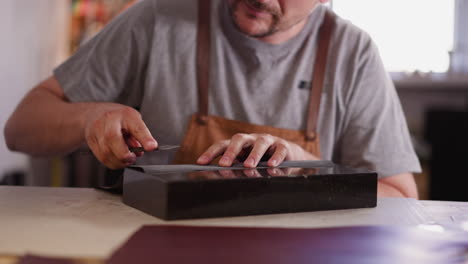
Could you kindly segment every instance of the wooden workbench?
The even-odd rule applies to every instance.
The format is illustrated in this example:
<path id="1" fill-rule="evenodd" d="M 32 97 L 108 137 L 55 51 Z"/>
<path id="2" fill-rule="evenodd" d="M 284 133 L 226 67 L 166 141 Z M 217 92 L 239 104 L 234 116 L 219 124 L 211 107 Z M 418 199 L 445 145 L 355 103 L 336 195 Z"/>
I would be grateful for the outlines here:
<path id="1" fill-rule="evenodd" d="M 132 234 L 143 225 L 158 225 L 163 224 L 221 226 L 284 227 L 308 228 L 365 225 L 382 225 L 415 226 L 428 223 L 450 221 L 455 222 L 468 221 L 468 203 L 455 203 L 420 201 L 400 198 L 379 198 L 377 208 L 269 215 L 242 217 L 165 222 L 123 204 L 120 196 L 92 189 L 21 187 L 0 187 L 0 257 L 0 263 L 7 263 L 11 257 L 35 254 L 48 256 L 95 259 L 105 259 Z"/>

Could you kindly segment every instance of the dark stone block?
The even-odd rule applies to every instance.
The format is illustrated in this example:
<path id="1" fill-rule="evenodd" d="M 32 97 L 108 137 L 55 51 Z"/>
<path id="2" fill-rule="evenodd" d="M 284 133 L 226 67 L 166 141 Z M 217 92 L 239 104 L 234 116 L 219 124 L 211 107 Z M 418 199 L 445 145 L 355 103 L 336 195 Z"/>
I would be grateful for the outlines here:
<path id="1" fill-rule="evenodd" d="M 315 168 L 313 162 L 305 168 L 283 168 L 273 173 L 267 169 L 257 169 L 257 177 L 249 177 L 245 176 L 246 169 L 238 168 L 233 170 L 181 172 L 177 173 L 146 173 L 137 169 L 126 169 L 124 174 L 123 199 L 124 203 L 159 218 L 167 220 L 266 214 L 327 210 L 376 207 L 377 198 L 377 174 L 363 169 L 356 169 L 344 167 L 330 163 L 326 166 L 321 165 Z"/>

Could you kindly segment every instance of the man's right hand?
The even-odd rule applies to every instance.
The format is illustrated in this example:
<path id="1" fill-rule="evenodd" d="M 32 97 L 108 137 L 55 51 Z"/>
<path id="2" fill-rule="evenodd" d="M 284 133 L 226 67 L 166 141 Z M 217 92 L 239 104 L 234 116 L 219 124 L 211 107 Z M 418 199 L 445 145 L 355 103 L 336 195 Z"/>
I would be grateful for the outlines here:
<path id="1" fill-rule="evenodd" d="M 89 112 L 88 119 L 85 124 L 85 138 L 88 145 L 98 160 L 111 169 L 117 169 L 129 166 L 136 162 L 136 157 L 144 155 L 142 152 L 134 153 L 129 150 L 129 147 L 142 147 L 147 151 L 152 151 L 156 149 L 158 145 L 157 141 L 153 138 L 149 130 L 142 119 L 140 113 L 130 107 L 116 104 L 103 104 L 101 107 Z"/>
<path id="2" fill-rule="evenodd" d="M 23 152 L 35 156 L 50 156 L 65 155 L 76 150 L 86 142 L 95 155 L 103 164 L 112 169 L 123 168 L 133 163 L 137 157 L 144 153 L 131 153 L 128 147 L 144 147 L 145 150 L 150 151 L 157 148 L 157 142 L 152 136 L 142 119 L 140 113 L 130 107 L 118 104 L 103 102 L 92 102 L 72 103 L 68 101 L 61 86 L 56 78 L 52 76 L 31 90 L 22 101 L 7 122 L 4 133 L 7 145 L 10 150 Z"/>

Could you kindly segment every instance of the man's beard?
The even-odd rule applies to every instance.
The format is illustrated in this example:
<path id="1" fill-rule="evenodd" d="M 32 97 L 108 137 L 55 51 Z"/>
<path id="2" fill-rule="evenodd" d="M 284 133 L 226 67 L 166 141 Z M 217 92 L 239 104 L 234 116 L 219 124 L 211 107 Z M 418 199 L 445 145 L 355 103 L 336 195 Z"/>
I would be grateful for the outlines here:
<path id="1" fill-rule="evenodd" d="M 255 38 L 262 38 L 267 37 L 272 35 L 278 31 L 279 18 L 280 16 L 278 11 L 272 9 L 267 5 L 256 0 L 233 0 L 230 6 L 230 13 L 235 25 L 239 31 L 243 32 L 249 36 Z M 244 31 L 239 24 L 236 18 L 236 13 L 238 9 L 239 5 L 242 1 L 247 2 L 247 5 L 249 5 L 260 11 L 262 11 L 270 14 L 272 18 L 270 25 L 263 31 L 252 34 Z M 254 16 L 250 18 L 255 19 Z"/>

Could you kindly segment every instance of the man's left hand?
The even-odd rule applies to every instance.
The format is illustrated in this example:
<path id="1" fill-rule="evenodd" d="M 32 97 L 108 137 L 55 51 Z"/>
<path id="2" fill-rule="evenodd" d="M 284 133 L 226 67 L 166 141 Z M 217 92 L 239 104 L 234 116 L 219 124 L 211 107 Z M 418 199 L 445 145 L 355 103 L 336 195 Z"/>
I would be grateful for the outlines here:
<path id="1" fill-rule="evenodd" d="M 197 161 L 198 164 L 205 165 L 210 163 L 217 158 L 222 156 L 219 162 L 219 166 L 227 167 L 232 166 L 233 163 L 237 161 L 243 161 L 243 165 L 248 168 L 255 168 L 261 160 L 268 158 L 268 167 L 276 167 L 286 160 L 317 160 L 319 159 L 295 143 L 267 134 L 242 134 L 240 133 L 235 135 L 230 139 L 217 142 L 211 146 L 201 155 Z"/>

